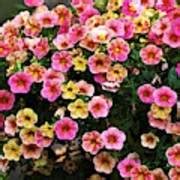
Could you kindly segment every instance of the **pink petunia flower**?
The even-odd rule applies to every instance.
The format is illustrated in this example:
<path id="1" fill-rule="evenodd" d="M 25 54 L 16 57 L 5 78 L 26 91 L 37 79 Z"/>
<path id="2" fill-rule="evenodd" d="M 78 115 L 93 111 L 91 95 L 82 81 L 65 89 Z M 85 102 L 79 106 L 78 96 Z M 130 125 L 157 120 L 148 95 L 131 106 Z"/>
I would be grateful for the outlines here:
<path id="1" fill-rule="evenodd" d="M 140 99 L 143 103 L 150 104 L 154 102 L 153 96 L 153 92 L 154 92 L 156 88 L 154 87 L 150 84 L 145 84 L 141 86 L 140 86 L 137 91 L 137 93 Z"/>
<path id="2" fill-rule="evenodd" d="M 148 121 L 150 125 L 151 126 L 155 128 L 157 128 L 161 130 L 165 130 L 168 124 L 168 122 L 172 121 L 171 120 L 170 116 L 168 119 L 160 119 L 154 118 L 151 112 L 148 112 Z"/>
<path id="3" fill-rule="evenodd" d="M 140 163 L 135 160 L 131 158 L 127 158 L 126 156 L 126 158 L 122 160 L 118 163 L 117 168 L 120 174 L 123 178 L 128 178 L 132 175 L 131 174 L 132 169 L 140 165 Z"/>
<path id="4" fill-rule="evenodd" d="M 50 49 L 49 47 L 48 40 L 47 38 L 39 38 L 35 44 L 34 43 L 33 47 L 30 48 L 34 55 L 39 59 L 41 59 L 45 56 L 46 56 Z"/>
<path id="5" fill-rule="evenodd" d="M 123 23 L 124 29 L 124 34 L 122 38 L 126 39 L 130 39 L 134 36 L 135 30 L 135 24 L 129 19 L 122 18 L 118 20 L 122 23 Z"/>
<path id="6" fill-rule="evenodd" d="M 73 47 L 73 44 L 71 40 L 69 35 L 67 34 L 61 34 L 57 35 L 57 37 L 53 40 L 53 44 L 57 47 L 58 50 L 65 50 Z"/>
<path id="7" fill-rule="evenodd" d="M 164 34 L 162 39 L 164 43 L 168 45 L 173 48 L 179 48 L 180 46 L 180 36 L 177 36 L 174 31 L 170 30 L 171 31 L 166 31 Z"/>
<path id="8" fill-rule="evenodd" d="M 92 73 L 94 74 L 103 73 L 107 72 L 111 64 L 111 59 L 106 55 L 102 53 L 98 53 L 100 54 L 96 54 L 89 57 L 88 64 L 89 68 L 91 72 Z"/>
<path id="9" fill-rule="evenodd" d="M 5 125 L 4 130 L 6 134 L 11 136 L 15 136 L 16 132 L 18 132 L 18 127 L 16 121 L 16 117 L 13 115 L 9 115 L 11 116 L 6 117 L 4 127 Z"/>
<path id="10" fill-rule="evenodd" d="M 104 143 L 106 149 L 111 150 L 121 150 L 123 147 L 124 143 L 126 139 L 126 136 L 124 132 L 115 127 L 111 127 L 106 130 L 102 132 L 101 137 Z"/>
<path id="11" fill-rule="evenodd" d="M 87 6 L 84 10 L 80 15 L 79 19 L 81 24 L 84 24 L 89 18 L 93 16 L 101 14 L 99 12 L 99 11 L 91 6 Z"/>
<path id="12" fill-rule="evenodd" d="M 0 111 L 4 111 L 11 110 L 13 108 L 15 100 L 15 98 L 14 94 L 13 94 L 10 92 L 6 90 L 0 90 Z"/>
<path id="13" fill-rule="evenodd" d="M 109 19 L 111 20 L 107 20 L 106 25 L 113 33 L 113 35 L 112 33 L 113 37 L 115 37 L 122 36 L 120 37 L 124 36 L 125 32 L 124 27 L 124 23 L 118 19 Z"/>
<path id="14" fill-rule="evenodd" d="M 149 41 L 155 43 L 157 45 L 162 45 L 163 43 L 163 39 L 162 41 L 163 35 L 164 34 L 158 35 L 154 32 L 150 31 L 148 35 L 148 37 Z"/>
<path id="15" fill-rule="evenodd" d="M 82 136 L 82 147 L 85 151 L 90 153 L 94 155 L 98 153 L 103 147 L 104 146 L 102 138 L 101 139 L 101 134 L 97 131 L 93 130 L 95 131 L 87 132 Z"/>
<path id="16" fill-rule="evenodd" d="M 168 174 L 168 175 L 170 179 L 171 180 L 179 180 L 180 176 L 180 171 L 179 167 L 173 167 L 175 168 L 171 168 Z"/>
<path id="17" fill-rule="evenodd" d="M 175 7 L 176 3 L 176 1 L 174 0 L 157 0 L 155 5 L 156 9 L 158 9 L 162 11 L 166 11 L 167 12 L 171 10 Z"/>
<path id="18" fill-rule="evenodd" d="M 58 25 L 62 27 L 60 28 L 64 27 L 66 27 L 70 26 L 72 19 L 73 16 L 71 10 L 69 8 L 62 4 L 60 4 L 56 6 L 53 10 L 53 12 L 55 12 L 58 16 Z"/>
<path id="19" fill-rule="evenodd" d="M 58 18 L 57 14 L 52 11 L 45 11 L 43 12 L 37 13 L 36 16 L 35 16 L 42 28 L 51 28 L 57 25 L 58 23 Z"/>
<path id="20" fill-rule="evenodd" d="M 123 2 L 122 9 L 122 13 L 127 16 L 131 16 L 134 17 L 138 16 L 141 12 L 142 11 L 142 7 L 141 7 L 140 3 L 136 2 L 132 0 L 124 0 Z"/>
<path id="21" fill-rule="evenodd" d="M 6 57 L 10 52 L 10 49 L 8 44 L 2 41 L 0 41 L 0 58 Z"/>
<path id="22" fill-rule="evenodd" d="M 51 144 L 53 140 L 53 139 L 43 135 L 44 134 L 40 131 L 38 129 L 35 133 L 35 143 L 38 147 L 42 148 L 49 147 Z"/>
<path id="23" fill-rule="evenodd" d="M 180 153 L 180 143 L 178 143 L 173 146 L 168 148 L 166 152 L 166 156 L 168 160 L 168 163 L 173 166 L 177 166 L 180 167 L 180 157 L 179 159 Z"/>
<path id="24" fill-rule="evenodd" d="M 81 40 L 86 36 L 87 32 L 87 28 L 85 26 L 78 24 L 73 24 L 75 25 L 71 26 L 68 33 L 71 40 L 73 44 L 74 44 Z"/>
<path id="25" fill-rule="evenodd" d="M 90 113 L 91 113 L 93 117 L 97 119 L 100 118 L 104 118 L 108 116 L 110 108 L 111 108 L 112 104 L 109 104 L 108 100 L 101 96 L 94 96 L 88 104 L 88 109 Z"/>
<path id="26" fill-rule="evenodd" d="M 153 96 L 155 104 L 159 105 L 157 106 L 166 107 L 171 107 L 175 105 L 177 101 L 177 95 L 175 91 L 174 91 L 170 88 L 166 86 L 162 86 L 162 87 L 155 90 L 153 94 Z"/>
<path id="27" fill-rule="evenodd" d="M 144 64 L 149 65 L 155 65 L 159 64 L 163 55 L 163 54 L 162 50 L 158 47 L 152 44 L 150 44 L 140 50 L 140 57 L 141 57 Z"/>
<path id="28" fill-rule="evenodd" d="M 114 39 L 109 43 L 107 49 L 108 47 L 108 53 L 111 59 L 113 59 L 115 61 L 123 62 L 127 60 L 128 56 L 128 55 L 130 52 L 129 44 L 121 38 L 116 38 L 118 39 Z"/>
<path id="29" fill-rule="evenodd" d="M 21 144 L 21 149 L 23 157 L 25 158 L 23 159 L 39 159 L 42 153 L 43 149 L 44 148 L 41 148 L 34 144 L 30 144 L 28 145 L 23 144 L 22 146 Z"/>
<path id="30" fill-rule="evenodd" d="M 4 128 L 4 123 L 5 119 L 4 115 L 0 113 L 0 130 L 3 130 Z"/>
<path id="31" fill-rule="evenodd" d="M 90 37 L 91 35 L 92 39 L 94 42 L 104 44 L 104 43 L 106 44 L 111 40 L 113 33 L 107 26 L 102 25 L 94 28 L 90 31 Z"/>
<path id="32" fill-rule="evenodd" d="M 46 99 L 51 102 L 54 102 L 61 94 L 61 82 L 60 84 L 59 80 L 55 79 L 56 80 L 52 80 L 46 81 L 44 82 L 43 87 L 41 91 L 41 93 L 42 97 Z"/>
<path id="33" fill-rule="evenodd" d="M 43 77 L 44 82 L 45 81 L 53 80 L 57 80 L 60 82 L 58 83 L 63 83 L 65 80 L 64 74 L 60 72 L 54 70 L 50 68 L 45 72 L 45 73 Z"/>
<path id="34" fill-rule="evenodd" d="M 57 137 L 60 140 L 72 140 L 76 137 L 79 127 L 78 129 L 78 125 L 77 122 L 73 121 L 72 119 L 68 117 L 64 117 L 63 119 L 59 120 L 55 123 L 54 129 Z"/>
<path id="35" fill-rule="evenodd" d="M 86 81 L 82 80 L 76 83 L 77 87 L 78 85 L 79 93 L 80 95 L 84 95 L 87 96 L 92 97 L 95 91 L 95 89 L 93 85 L 92 84 L 88 84 Z"/>
<path id="36" fill-rule="evenodd" d="M 33 85 L 33 80 L 31 76 L 28 74 L 24 72 L 18 72 L 14 74 L 9 78 L 8 83 L 12 92 L 15 93 L 20 93 L 24 94 L 28 93 L 31 89 L 32 83 Z"/>
<path id="37" fill-rule="evenodd" d="M 52 57 L 52 63 L 51 65 L 54 70 L 62 72 L 68 72 L 70 68 L 71 68 L 73 64 L 72 63 L 72 57 L 68 51 L 63 51 L 59 52 L 55 52 Z"/>
<path id="38" fill-rule="evenodd" d="M 154 180 L 154 176 L 153 174 L 146 166 L 142 165 L 138 165 L 134 167 L 131 172 L 131 177 L 130 175 L 131 180 L 137 180 L 141 179 L 146 180 Z"/>
<path id="39" fill-rule="evenodd" d="M 97 49 L 98 45 L 98 43 L 94 42 L 91 36 L 90 35 L 86 35 L 85 38 L 82 39 L 79 44 L 80 46 L 81 47 L 86 49 L 92 52 L 93 52 Z"/>
<path id="40" fill-rule="evenodd" d="M 41 6 L 44 2 L 44 0 L 24 0 L 25 5 L 30 7 L 34 7 Z"/>
<path id="41" fill-rule="evenodd" d="M 82 3 L 84 4 L 93 5 L 93 0 L 72 0 L 71 3 L 73 6 L 76 6 Z"/>
<path id="42" fill-rule="evenodd" d="M 180 122 L 173 123 L 169 122 L 167 125 L 165 130 L 167 134 L 170 134 L 180 136 Z"/>
<path id="43" fill-rule="evenodd" d="M 151 29 L 153 33 L 155 33 L 157 35 L 161 35 L 166 31 L 170 30 L 171 28 L 169 21 L 169 18 L 163 18 L 159 20 L 154 23 Z"/>
<path id="44" fill-rule="evenodd" d="M 152 7 L 150 8 L 154 7 L 155 3 L 155 0 L 140 0 L 140 4 L 144 7 L 147 8 L 149 8 Z"/>

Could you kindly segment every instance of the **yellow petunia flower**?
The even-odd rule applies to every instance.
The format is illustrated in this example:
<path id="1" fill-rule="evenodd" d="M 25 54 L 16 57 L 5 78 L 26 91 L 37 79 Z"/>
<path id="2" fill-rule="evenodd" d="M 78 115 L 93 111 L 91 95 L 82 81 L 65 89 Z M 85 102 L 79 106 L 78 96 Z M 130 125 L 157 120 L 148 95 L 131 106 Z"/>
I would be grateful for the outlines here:
<path id="1" fill-rule="evenodd" d="M 16 117 L 17 119 L 17 125 L 21 127 L 30 128 L 32 128 L 37 121 L 38 121 L 38 117 L 37 115 L 32 109 L 28 108 L 25 108 L 21 110 L 17 113 Z"/>
<path id="2" fill-rule="evenodd" d="M 68 109 L 71 113 L 71 117 L 75 119 L 79 118 L 82 119 L 86 119 L 88 116 L 88 104 L 86 103 L 82 100 L 81 99 L 77 99 L 75 102 L 71 103 L 68 105 Z"/>
<path id="3" fill-rule="evenodd" d="M 75 71 L 79 71 L 83 72 L 86 71 L 87 64 L 87 60 L 85 58 L 78 56 L 74 58 L 73 61 L 74 69 Z"/>
<path id="4" fill-rule="evenodd" d="M 47 137 L 52 138 L 54 137 L 53 126 L 54 125 L 50 125 L 48 122 L 44 122 L 46 123 L 44 124 L 40 127 L 40 132 L 41 130 L 42 135 Z"/>
<path id="5" fill-rule="evenodd" d="M 3 149 L 4 155 L 5 153 L 5 158 L 9 160 L 10 161 L 19 161 L 21 154 L 21 149 L 19 145 L 17 144 L 16 139 L 13 139 L 9 140 L 5 145 L 4 143 Z"/>
<path id="6" fill-rule="evenodd" d="M 19 135 L 23 143 L 24 144 L 28 144 L 26 145 L 30 144 L 33 144 L 35 140 L 35 133 L 37 129 L 36 127 L 31 127 L 33 128 L 24 128 L 21 130 Z"/>
<path id="7" fill-rule="evenodd" d="M 115 64 L 114 66 L 110 67 L 106 75 L 107 79 L 107 80 L 111 81 L 115 81 L 122 82 L 124 79 L 125 78 L 127 77 L 128 73 L 127 69 L 125 68 L 120 64 Z"/>
<path id="8" fill-rule="evenodd" d="M 118 14 L 110 10 L 108 12 L 102 15 L 102 16 L 104 20 L 112 19 L 116 19 L 120 16 Z"/>
<path id="9" fill-rule="evenodd" d="M 172 109 L 173 108 L 167 107 L 162 107 L 155 105 L 157 104 L 152 104 L 151 107 L 151 112 L 154 118 L 161 119 L 167 119 L 168 118 L 170 113 L 171 113 Z"/>
<path id="10" fill-rule="evenodd" d="M 148 32 L 150 28 L 150 24 L 151 26 L 149 18 L 142 16 L 138 16 L 138 17 L 134 19 L 135 28 L 135 32 L 138 33 L 143 34 Z"/>
<path id="11" fill-rule="evenodd" d="M 112 9 L 110 10 L 115 11 L 119 10 L 119 9 L 122 5 L 123 4 L 123 0 L 109 0 L 107 5 L 107 9 Z"/>
<path id="12" fill-rule="evenodd" d="M 158 13 L 157 12 L 155 9 L 150 8 L 148 9 L 144 9 L 142 13 L 142 16 L 149 18 L 151 18 Z"/>
<path id="13" fill-rule="evenodd" d="M 71 100 L 75 99 L 77 94 L 78 94 L 79 90 L 78 86 L 72 81 L 70 81 L 66 84 L 62 85 L 61 89 L 63 93 L 62 92 L 62 97 L 65 99 L 73 99 Z"/>

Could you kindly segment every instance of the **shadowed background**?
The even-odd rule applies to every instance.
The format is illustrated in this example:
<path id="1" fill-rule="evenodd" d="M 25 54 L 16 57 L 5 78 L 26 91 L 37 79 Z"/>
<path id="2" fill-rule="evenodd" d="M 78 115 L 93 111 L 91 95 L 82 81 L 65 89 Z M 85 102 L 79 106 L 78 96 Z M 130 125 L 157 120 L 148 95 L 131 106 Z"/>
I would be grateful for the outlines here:
<path id="1" fill-rule="evenodd" d="M 9 18 L 11 18 L 18 13 L 19 9 L 22 9 L 23 5 L 23 0 L 0 0 L 0 22 L 1 24 L 6 20 Z M 59 3 L 62 3 L 68 5 L 70 1 L 71 0 L 45 0 L 49 7 L 52 7 Z"/>

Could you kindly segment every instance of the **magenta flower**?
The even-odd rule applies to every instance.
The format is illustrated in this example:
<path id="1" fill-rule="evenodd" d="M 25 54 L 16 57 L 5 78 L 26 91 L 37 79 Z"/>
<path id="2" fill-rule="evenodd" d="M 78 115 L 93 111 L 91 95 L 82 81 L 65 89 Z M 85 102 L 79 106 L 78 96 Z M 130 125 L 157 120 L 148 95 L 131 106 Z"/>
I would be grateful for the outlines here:
<path id="1" fill-rule="evenodd" d="M 61 82 L 60 84 L 59 80 L 55 79 L 56 80 L 52 80 L 46 81 L 44 82 L 43 87 L 41 91 L 41 93 L 42 97 L 46 99 L 51 102 L 54 102 L 61 94 Z"/>
<path id="2" fill-rule="evenodd" d="M 153 92 L 155 91 L 155 87 L 154 87 L 150 84 L 143 84 L 145 85 L 140 86 L 137 91 L 137 93 L 140 99 L 143 103 L 149 104 L 153 103 L 154 99 L 153 98 Z"/>
<path id="3" fill-rule="evenodd" d="M 156 8 L 162 11 L 166 11 L 167 12 L 175 8 L 176 2 L 175 0 L 157 0 L 155 6 Z"/>
<path id="4" fill-rule="evenodd" d="M 88 19 L 93 16 L 101 14 L 99 12 L 99 11 L 91 6 L 87 6 L 85 9 L 80 15 L 79 19 L 81 24 L 84 24 L 87 20 Z"/>
<path id="5" fill-rule="evenodd" d="M 56 135 L 59 140 L 72 140 L 76 137 L 79 127 L 78 129 L 78 124 L 70 118 L 69 117 L 65 117 L 62 119 L 58 120 L 55 124 L 54 128 Z"/>
<path id="6" fill-rule="evenodd" d="M 142 10 L 142 6 L 141 8 L 140 3 L 138 3 L 132 0 L 124 0 L 123 2 L 122 9 L 122 13 L 127 16 L 131 16 L 134 17 L 138 16 L 141 12 Z"/>
<path id="7" fill-rule="evenodd" d="M 159 105 L 157 106 L 166 107 L 172 107 L 176 104 L 177 100 L 177 95 L 175 91 L 174 91 L 170 88 L 166 86 L 162 86 L 161 88 L 155 90 L 153 94 L 153 96 L 155 104 Z"/>
<path id="8" fill-rule="evenodd" d="M 130 158 L 126 158 L 122 160 L 118 163 L 117 168 L 120 174 L 123 178 L 128 178 L 132 175 L 131 174 L 132 169 L 140 165 L 140 163 L 134 159 Z"/>
<path id="9" fill-rule="evenodd" d="M 124 36 L 125 32 L 124 27 L 124 23 L 122 21 L 115 19 L 111 19 L 106 22 L 106 26 L 113 32 L 113 36 L 115 37 L 122 36 L 120 37 Z"/>
<path id="10" fill-rule="evenodd" d="M 90 102 L 89 100 L 88 109 L 94 118 L 98 119 L 99 118 L 103 118 L 107 117 L 107 116 L 112 105 L 113 104 L 109 104 L 108 100 L 101 96 L 94 96 L 91 100 Z"/>
<path id="11" fill-rule="evenodd" d="M 13 94 L 10 92 L 6 90 L 0 90 L 0 111 L 4 111 L 11 110 L 13 108 L 15 100 L 15 98 L 14 94 Z"/>
<path id="12" fill-rule="evenodd" d="M 102 73 L 106 73 L 108 70 L 111 64 L 111 59 L 109 58 L 110 57 L 102 53 L 98 53 L 100 54 L 96 54 L 89 57 L 88 64 L 89 68 L 91 72 L 91 73 L 95 74 Z"/>
<path id="13" fill-rule="evenodd" d="M 42 5 L 44 2 L 44 0 L 24 0 L 25 5 L 31 7 L 36 7 Z"/>
<path id="14" fill-rule="evenodd" d="M 28 93 L 31 89 L 32 83 L 33 85 L 33 80 L 31 76 L 28 74 L 24 72 L 18 72 L 14 74 L 9 78 L 8 83 L 12 92 L 15 93 L 20 93 L 24 94 Z"/>
<path id="15" fill-rule="evenodd" d="M 180 36 L 180 17 L 175 19 L 172 21 L 172 31 L 178 36 Z"/>
<path id="16" fill-rule="evenodd" d="M 78 24 L 74 24 L 76 25 L 71 26 L 68 33 L 71 40 L 73 44 L 77 44 L 76 43 L 84 38 L 85 38 L 85 37 L 87 33 L 87 28 L 85 26 Z"/>
<path id="17" fill-rule="evenodd" d="M 82 136 L 82 147 L 85 151 L 90 153 L 94 155 L 98 153 L 104 146 L 101 136 L 101 134 L 99 132 L 94 130 L 95 131 L 87 132 Z"/>
<path id="18" fill-rule="evenodd" d="M 101 137 L 105 146 L 106 149 L 111 150 L 121 150 L 123 147 L 125 139 L 126 141 L 126 136 L 124 132 L 115 127 L 111 127 L 106 130 L 102 132 Z"/>
<path id="19" fill-rule="evenodd" d="M 39 38 L 32 48 L 30 48 L 35 56 L 39 59 L 41 59 L 45 56 L 46 56 L 49 51 L 50 47 L 49 49 L 48 39 L 46 38 Z"/>
<path id="20" fill-rule="evenodd" d="M 52 64 L 51 64 L 53 69 L 57 71 L 64 72 L 68 72 L 70 68 L 71 68 L 73 64 L 72 63 L 72 57 L 68 51 L 62 51 L 60 52 L 55 52 L 52 57 Z"/>
<path id="21" fill-rule="evenodd" d="M 173 166 L 178 166 L 179 168 L 180 164 L 180 157 L 179 159 L 180 153 L 180 143 L 178 143 L 173 146 L 168 148 L 166 152 L 166 156 L 168 159 L 168 163 Z"/>
<path id="22" fill-rule="evenodd" d="M 113 59 L 115 61 L 123 62 L 127 60 L 128 56 L 128 55 L 130 52 L 129 44 L 121 38 L 116 38 L 118 39 L 113 39 L 108 45 L 108 53 L 111 59 Z"/>
<path id="23" fill-rule="evenodd" d="M 152 44 L 150 44 L 140 50 L 140 57 L 141 57 L 144 64 L 149 65 L 155 65 L 159 64 L 163 55 L 163 53 L 161 49 L 161 48 L 158 47 Z"/>
<path id="24" fill-rule="evenodd" d="M 126 39 L 130 39 L 134 36 L 135 30 L 135 26 L 133 22 L 129 19 L 126 19 L 122 18 L 118 20 L 122 23 L 123 23 L 124 29 L 124 33 L 123 38 Z"/>

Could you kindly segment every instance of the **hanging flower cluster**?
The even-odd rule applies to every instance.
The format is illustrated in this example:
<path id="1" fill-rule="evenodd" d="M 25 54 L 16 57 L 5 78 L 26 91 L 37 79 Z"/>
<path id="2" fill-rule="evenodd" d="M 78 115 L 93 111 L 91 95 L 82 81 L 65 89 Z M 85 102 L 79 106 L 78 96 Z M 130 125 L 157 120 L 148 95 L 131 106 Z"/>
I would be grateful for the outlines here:
<path id="1" fill-rule="evenodd" d="M 53 170 L 59 169 L 59 178 L 63 171 L 73 174 L 82 173 L 81 178 L 93 180 L 109 178 L 113 179 L 150 180 L 168 179 L 175 180 L 180 179 L 180 109 L 178 99 L 178 95 L 180 71 L 179 55 L 180 41 L 180 10 L 174 0 L 123 0 L 98 1 L 88 0 L 71 0 L 71 7 L 60 4 L 50 10 L 42 0 L 23 0 L 29 9 L 21 12 L 12 19 L 4 23 L 0 28 L 0 117 L 1 145 L 0 168 L 6 177 L 15 164 L 19 164 L 26 173 L 30 175 L 36 172 L 46 175 L 52 175 Z M 75 171 L 79 168 L 79 172 Z"/>

